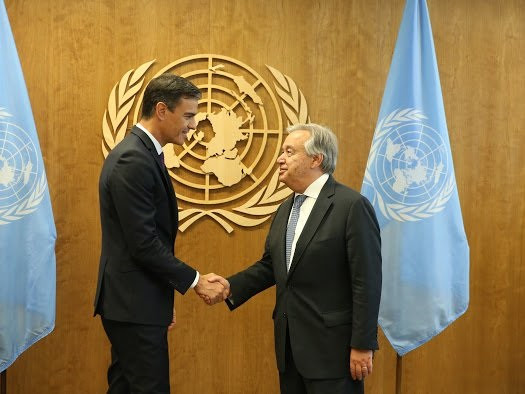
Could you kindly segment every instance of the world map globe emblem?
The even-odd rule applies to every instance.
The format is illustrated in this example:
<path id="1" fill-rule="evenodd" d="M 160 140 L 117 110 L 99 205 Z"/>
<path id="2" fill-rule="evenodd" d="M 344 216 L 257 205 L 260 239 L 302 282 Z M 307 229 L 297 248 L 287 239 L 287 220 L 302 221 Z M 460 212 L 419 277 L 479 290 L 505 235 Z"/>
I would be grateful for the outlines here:
<path id="1" fill-rule="evenodd" d="M 37 182 L 39 167 L 39 160 L 33 142 L 28 133 L 18 126 L 12 123 L 0 121 L 0 209 L 4 209 L 21 203 L 28 198 L 35 188 Z"/>
<path id="2" fill-rule="evenodd" d="M 165 161 L 169 173 L 174 181 L 177 198 L 190 203 L 199 204 L 220 204 L 235 200 L 253 191 L 266 179 L 272 170 L 279 155 L 283 137 L 283 127 L 280 109 L 275 96 L 267 82 L 249 66 L 229 57 L 217 55 L 194 55 L 176 61 L 162 68 L 154 77 L 166 72 L 182 76 L 194 83 L 202 92 L 196 117 L 197 127 L 189 133 L 187 141 L 181 146 L 169 144 L 164 147 Z M 139 105 L 135 109 L 135 123 L 139 118 Z"/>
<path id="3" fill-rule="evenodd" d="M 377 191 L 388 201 L 409 206 L 424 204 L 435 199 L 441 192 L 449 180 L 448 171 L 450 164 L 449 152 L 440 134 L 432 128 L 422 123 L 416 122 L 412 123 L 404 123 L 391 129 L 391 131 L 384 135 L 377 149 L 377 156 L 372 170 L 375 171 L 378 181 L 376 185 Z"/>
<path id="4" fill-rule="evenodd" d="M 260 74 L 244 63 L 230 57 L 216 54 L 197 54 L 178 59 L 150 74 L 157 59 L 150 60 L 124 73 L 111 90 L 102 120 L 102 136 L 101 147 L 104 157 L 108 156 L 113 148 L 123 140 L 129 132 L 131 124 L 139 123 L 145 88 L 150 80 L 167 72 L 186 78 L 199 88 L 202 94 L 195 117 L 195 130 L 190 130 L 183 145 L 166 144 L 163 148 L 164 162 L 172 181 L 178 202 L 178 231 L 184 232 L 195 223 L 206 218 L 211 219 L 229 233 L 234 231 L 232 224 L 244 227 L 258 226 L 271 218 L 282 202 L 294 192 L 279 180 L 279 173 L 276 161 L 281 151 L 285 126 L 311 122 L 306 97 L 293 79 L 270 65 L 265 65 L 273 83 L 274 91 Z"/>

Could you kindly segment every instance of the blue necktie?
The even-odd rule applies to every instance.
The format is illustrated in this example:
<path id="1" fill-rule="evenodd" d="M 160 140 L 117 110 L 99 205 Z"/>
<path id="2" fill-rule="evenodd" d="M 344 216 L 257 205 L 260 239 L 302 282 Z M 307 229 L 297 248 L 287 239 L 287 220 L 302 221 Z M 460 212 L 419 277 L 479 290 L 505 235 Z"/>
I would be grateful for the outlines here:
<path id="1" fill-rule="evenodd" d="M 287 271 L 290 269 L 291 263 L 290 259 L 293 240 L 295 235 L 295 231 L 297 224 L 299 218 L 300 208 L 307 196 L 303 195 L 296 195 L 289 222 L 287 227 L 286 236 L 286 259 Z"/>

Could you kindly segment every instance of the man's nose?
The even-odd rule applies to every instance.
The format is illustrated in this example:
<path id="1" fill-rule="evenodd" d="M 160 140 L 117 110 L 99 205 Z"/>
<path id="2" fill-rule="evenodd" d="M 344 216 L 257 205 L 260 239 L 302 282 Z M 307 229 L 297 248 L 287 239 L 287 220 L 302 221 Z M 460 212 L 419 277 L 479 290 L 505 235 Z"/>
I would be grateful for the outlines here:
<path id="1" fill-rule="evenodd" d="M 190 120 L 188 127 L 193 130 L 195 130 L 197 125 L 196 121 L 194 117 L 193 116 Z"/>
<path id="2" fill-rule="evenodd" d="M 277 163 L 281 164 L 282 163 L 285 161 L 284 156 L 284 151 L 277 159 Z"/>

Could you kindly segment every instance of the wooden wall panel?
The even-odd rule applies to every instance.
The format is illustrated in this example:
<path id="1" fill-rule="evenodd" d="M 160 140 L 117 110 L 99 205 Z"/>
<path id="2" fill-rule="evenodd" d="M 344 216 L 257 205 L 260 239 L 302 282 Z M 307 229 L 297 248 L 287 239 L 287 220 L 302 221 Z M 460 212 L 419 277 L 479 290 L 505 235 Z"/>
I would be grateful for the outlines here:
<path id="1" fill-rule="evenodd" d="M 404 361 L 405 377 L 403 384 L 404 392 L 426 392 L 431 387 L 433 393 L 521 393 L 525 392 L 525 377 L 518 372 L 524 365 L 525 349 L 523 340 L 524 324 L 524 264 L 523 253 L 525 205 L 525 167 L 522 162 L 525 151 L 525 139 L 522 132 L 525 116 L 521 102 L 525 94 L 525 2 L 491 1 L 463 1 L 446 4 L 429 1 L 429 10 L 432 20 L 450 136 L 463 215 L 471 251 L 470 306 L 466 314 L 441 335 L 421 348 L 407 355 Z"/>
<path id="2" fill-rule="evenodd" d="M 331 126 L 341 139 L 337 179 L 359 190 L 404 5 L 404 0 L 278 0 L 233 2 L 228 0 L 128 1 L 5 0 L 30 95 L 47 171 L 58 234 L 57 253 L 57 318 L 55 331 L 23 354 L 8 371 L 8 393 L 104 393 L 109 347 L 98 318 L 91 318 L 100 243 L 97 184 L 103 158 L 100 150 L 102 117 L 112 87 L 127 70 L 157 58 L 156 69 L 182 57 L 199 53 L 215 53 L 232 57 L 252 67 L 272 84 L 272 77 L 264 65 L 271 65 L 291 77 L 307 97 L 311 120 Z M 525 292 L 524 244 L 525 194 L 525 140 L 523 136 L 525 84 L 525 1 L 428 0 L 433 29 L 461 203 L 471 251 L 471 304 L 466 314 L 436 338 L 403 359 L 402 383 L 403 393 L 525 393 L 525 344 L 523 340 Z M 178 324 L 170 336 L 172 391 L 180 393 L 278 393 L 271 314 L 274 302 L 274 289 L 259 295 L 233 314 L 222 305 L 208 308 L 192 293 L 176 297 Z M 212 271 L 228 276 L 259 258 L 269 224 L 228 234 L 210 220 L 203 220 L 177 238 L 176 254 L 204 273 Z M 367 381 L 368 393 L 394 394 L 396 355 L 382 334 L 373 374 Z"/>

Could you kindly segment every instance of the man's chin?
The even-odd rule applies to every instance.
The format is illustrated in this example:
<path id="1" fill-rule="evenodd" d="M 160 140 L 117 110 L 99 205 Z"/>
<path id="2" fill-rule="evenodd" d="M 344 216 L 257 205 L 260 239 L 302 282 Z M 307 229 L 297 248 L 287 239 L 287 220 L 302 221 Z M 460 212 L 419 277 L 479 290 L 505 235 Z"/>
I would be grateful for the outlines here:
<path id="1" fill-rule="evenodd" d="M 279 175 L 279 181 L 283 183 L 286 186 L 290 188 L 292 187 L 290 185 L 294 183 L 290 181 L 292 180 L 284 174 L 280 174 L 282 175 Z"/>

